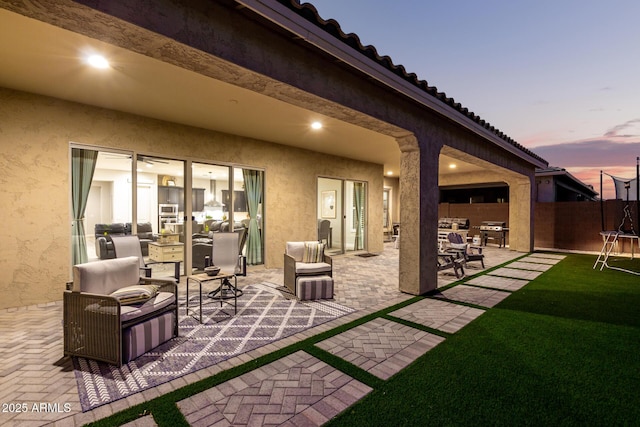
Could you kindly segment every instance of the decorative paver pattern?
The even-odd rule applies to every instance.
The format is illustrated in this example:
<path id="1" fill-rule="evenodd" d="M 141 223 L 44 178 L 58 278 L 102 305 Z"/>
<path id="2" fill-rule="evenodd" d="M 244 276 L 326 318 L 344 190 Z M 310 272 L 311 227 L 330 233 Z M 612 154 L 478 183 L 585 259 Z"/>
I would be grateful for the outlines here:
<path id="1" fill-rule="evenodd" d="M 528 280 L 524 280 L 513 278 L 496 276 L 488 275 L 482 275 L 484 276 L 475 277 L 465 283 L 489 288 L 499 289 L 513 292 L 520 289 L 524 286 L 530 282 Z"/>
<path id="2" fill-rule="evenodd" d="M 510 295 L 510 293 L 501 291 L 471 286 L 462 285 L 458 285 L 441 292 L 440 295 L 450 300 L 451 300 L 473 304 L 485 307 L 493 307 Z"/>
<path id="3" fill-rule="evenodd" d="M 320 342 L 316 346 L 344 359 L 380 378 L 386 380 L 443 341 L 443 337 L 432 334 L 385 319 L 378 318 L 364 324 Z"/>
<path id="4" fill-rule="evenodd" d="M 298 425 L 313 426 L 321 425 L 369 393 L 372 389 L 305 352 L 299 351 L 179 402 L 177 405 L 191 426 L 200 426 L 289 425 Z"/>
<path id="5" fill-rule="evenodd" d="M 520 261 L 515 261 L 517 262 L 510 263 L 509 266 L 511 268 L 527 270 L 544 272 L 551 268 L 553 265 L 544 264 Z"/>
<path id="6" fill-rule="evenodd" d="M 521 258 L 519 261 L 530 263 L 532 263 L 554 265 L 560 262 L 562 260 L 560 259 L 554 259 L 535 256 L 526 256 L 528 257 Z"/>
<path id="7" fill-rule="evenodd" d="M 528 256 L 528 257 L 532 257 L 550 259 L 562 260 L 562 259 L 566 258 L 566 255 L 557 254 L 539 253 L 533 253 Z"/>
<path id="8" fill-rule="evenodd" d="M 427 298 L 390 313 L 390 315 L 435 329 L 450 333 L 456 332 L 476 318 L 483 314 L 484 310 L 479 309 L 430 298 Z"/>
<path id="9" fill-rule="evenodd" d="M 526 270 L 511 268 L 507 267 L 503 267 L 495 270 L 486 274 L 493 276 L 497 276 L 515 278 L 523 279 L 528 280 L 532 280 L 538 277 L 542 272 Z"/>

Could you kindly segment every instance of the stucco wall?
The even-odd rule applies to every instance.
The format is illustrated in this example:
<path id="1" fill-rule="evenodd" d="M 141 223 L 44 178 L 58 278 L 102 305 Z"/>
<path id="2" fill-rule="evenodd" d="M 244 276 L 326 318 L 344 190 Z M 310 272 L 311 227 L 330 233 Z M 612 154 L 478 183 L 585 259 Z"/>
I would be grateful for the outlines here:
<path id="1" fill-rule="evenodd" d="M 270 268 L 281 267 L 285 241 L 290 239 L 311 240 L 316 239 L 316 181 L 318 176 L 337 177 L 366 181 L 368 185 L 368 249 L 373 252 L 382 250 L 382 206 L 383 170 L 381 165 L 361 162 L 217 132 L 194 128 L 0 88 L 0 183 L 0 198 L 7 209 L 0 246 L 0 308 L 30 305 L 60 300 L 66 282 L 70 277 L 69 142 L 95 146 L 133 150 L 146 154 L 204 161 L 214 161 L 265 169 L 265 202 L 265 267 Z"/>

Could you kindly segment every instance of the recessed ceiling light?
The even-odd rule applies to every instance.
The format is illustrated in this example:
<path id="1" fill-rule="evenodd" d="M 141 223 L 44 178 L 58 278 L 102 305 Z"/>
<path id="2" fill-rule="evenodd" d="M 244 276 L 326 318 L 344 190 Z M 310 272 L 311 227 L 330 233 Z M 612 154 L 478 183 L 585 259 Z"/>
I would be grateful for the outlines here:
<path id="1" fill-rule="evenodd" d="M 110 68 L 109 67 L 109 63 L 106 58 L 100 55 L 94 54 L 95 55 L 90 55 L 87 59 L 88 64 L 95 68 L 102 69 Z"/>
<path id="2" fill-rule="evenodd" d="M 454 169 L 458 166 L 455 164 L 451 163 L 450 165 L 449 163 L 449 167 L 450 169 Z"/>
<path id="3" fill-rule="evenodd" d="M 322 123 L 316 121 L 311 124 L 311 128 L 315 130 L 318 130 L 322 128 Z"/>

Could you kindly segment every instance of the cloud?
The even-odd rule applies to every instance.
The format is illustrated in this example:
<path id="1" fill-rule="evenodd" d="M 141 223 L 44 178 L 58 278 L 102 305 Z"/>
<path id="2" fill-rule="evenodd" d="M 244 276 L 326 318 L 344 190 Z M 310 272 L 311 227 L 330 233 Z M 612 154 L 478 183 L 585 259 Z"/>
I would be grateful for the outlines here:
<path id="1" fill-rule="evenodd" d="M 640 129 L 636 129 L 639 133 L 633 134 L 627 134 L 621 135 L 619 134 L 622 130 L 630 128 L 632 129 L 636 128 L 636 124 L 640 124 L 640 119 L 634 119 L 621 124 L 615 126 L 606 132 L 604 136 L 608 138 L 619 137 L 628 138 L 632 138 L 640 136 L 640 130 Z"/>
<path id="2" fill-rule="evenodd" d="M 640 141 L 622 143 L 603 138 L 593 140 L 581 141 L 542 146 L 530 149 L 534 152 L 549 162 L 550 166 L 556 166 L 565 168 L 572 167 L 592 167 L 600 169 L 608 167 L 617 167 L 634 166 L 636 163 L 636 157 L 640 156 Z"/>

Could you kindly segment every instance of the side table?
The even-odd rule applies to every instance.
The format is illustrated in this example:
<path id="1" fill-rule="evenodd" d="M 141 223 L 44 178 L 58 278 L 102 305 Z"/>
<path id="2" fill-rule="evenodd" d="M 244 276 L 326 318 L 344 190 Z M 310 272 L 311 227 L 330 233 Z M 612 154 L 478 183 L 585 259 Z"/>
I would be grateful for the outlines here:
<path id="1" fill-rule="evenodd" d="M 198 298 L 199 300 L 199 320 L 202 324 L 202 287 L 203 283 L 216 280 L 220 280 L 220 287 L 226 281 L 230 284 L 229 280 L 233 278 L 234 282 L 233 285 L 229 285 L 234 289 L 233 297 L 226 297 L 222 292 L 218 292 L 216 297 L 211 297 L 214 301 L 216 300 L 220 302 L 221 308 L 224 303 L 230 304 L 234 306 L 234 315 L 237 314 L 237 278 L 235 274 L 220 272 L 218 275 L 210 276 L 205 273 L 202 273 L 188 276 L 186 286 L 186 315 L 189 316 L 189 285 L 190 281 L 197 282 L 199 286 Z"/>

